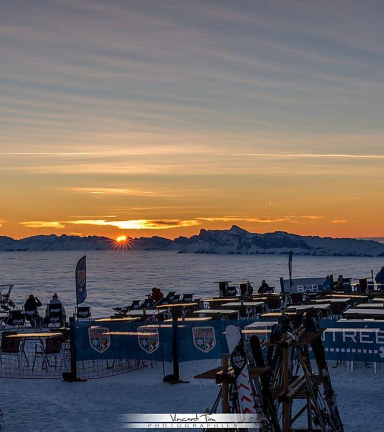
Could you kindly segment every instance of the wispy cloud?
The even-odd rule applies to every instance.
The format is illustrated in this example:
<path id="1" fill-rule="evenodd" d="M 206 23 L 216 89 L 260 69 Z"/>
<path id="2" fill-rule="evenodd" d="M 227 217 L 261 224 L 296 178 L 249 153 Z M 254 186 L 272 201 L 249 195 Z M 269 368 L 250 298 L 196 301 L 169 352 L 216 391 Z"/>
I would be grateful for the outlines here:
<path id="1" fill-rule="evenodd" d="M 384 155 L 374 154 L 327 154 L 305 153 L 222 153 L 217 156 L 230 156 L 247 157 L 251 157 L 283 159 L 287 158 L 288 159 L 346 159 L 384 159 Z"/>
<path id="2" fill-rule="evenodd" d="M 200 225 L 202 221 L 196 220 L 185 220 L 169 219 L 149 220 L 145 219 L 135 220 L 128 220 L 118 221 L 102 219 L 82 219 L 84 220 L 52 221 L 33 221 L 21 222 L 20 224 L 28 228 L 44 228 L 65 229 L 69 225 L 84 225 L 104 227 L 114 227 L 123 230 L 164 230 L 174 228 L 179 228 Z"/>
<path id="3" fill-rule="evenodd" d="M 20 224 L 28 228 L 51 228 L 61 230 L 66 228 L 65 224 L 61 222 L 57 221 L 29 221 L 25 222 L 20 222 Z"/>
<path id="4" fill-rule="evenodd" d="M 153 220 L 141 219 L 139 220 L 111 221 L 103 220 L 83 220 L 67 221 L 63 223 L 69 224 L 80 225 L 104 226 L 109 226 L 118 228 L 124 230 L 163 230 L 168 229 L 195 226 L 201 224 L 201 222 L 197 220 L 181 220 L 173 219 Z"/>
<path id="5" fill-rule="evenodd" d="M 86 193 L 100 195 L 119 195 L 140 196 L 153 195 L 154 193 L 153 191 L 149 191 L 137 189 L 124 188 L 104 187 L 64 187 L 60 189 L 76 193 Z"/>
<path id="6" fill-rule="evenodd" d="M 165 230 L 169 229 L 190 227 L 202 225 L 205 222 L 213 223 L 214 222 L 248 223 L 263 224 L 275 224 L 284 222 L 295 223 L 301 219 L 309 219 L 314 220 L 323 218 L 320 216 L 295 216 L 273 217 L 252 217 L 230 216 L 220 216 L 216 217 L 197 217 L 193 219 L 148 219 L 126 220 L 108 220 L 106 217 L 102 219 L 80 219 L 61 221 L 37 221 L 21 222 L 21 225 L 30 228 L 48 228 L 63 229 L 68 226 L 75 225 L 106 227 L 114 227 L 123 230 Z"/>
<path id="7" fill-rule="evenodd" d="M 348 220 L 342 219 L 338 219 L 340 220 L 332 220 L 332 223 L 335 224 L 343 224 L 348 223 Z"/>
<path id="8" fill-rule="evenodd" d="M 221 217 L 217 217 L 197 218 L 197 220 L 212 222 L 250 222 L 267 224 L 290 221 L 290 217 L 276 217 L 278 218 L 270 217 L 251 217 L 231 216 L 225 216 Z"/>
<path id="9" fill-rule="evenodd" d="M 306 215 L 302 216 L 298 216 L 301 218 L 311 220 L 315 220 L 324 219 L 324 216 L 314 215 Z"/>
<path id="10" fill-rule="evenodd" d="M 71 156 L 81 156 L 95 154 L 91 152 L 1 152 L 0 155 L 9 156 L 58 156 L 56 157 L 66 156 L 70 157 Z"/>

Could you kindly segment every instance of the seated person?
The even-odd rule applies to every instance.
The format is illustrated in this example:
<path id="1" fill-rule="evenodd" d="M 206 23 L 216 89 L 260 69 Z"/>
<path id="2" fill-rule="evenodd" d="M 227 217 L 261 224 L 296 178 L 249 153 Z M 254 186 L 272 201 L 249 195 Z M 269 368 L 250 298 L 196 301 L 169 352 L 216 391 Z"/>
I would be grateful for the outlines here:
<path id="1" fill-rule="evenodd" d="M 271 289 L 268 284 L 267 284 L 265 280 L 263 280 L 261 285 L 258 290 L 259 295 L 260 294 L 263 294 L 267 292 L 270 292 L 271 290 Z"/>
<path id="2" fill-rule="evenodd" d="M 154 303 L 156 304 L 163 299 L 164 295 L 163 294 L 159 288 L 154 287 L 152 290 L 152 294 L 150 300 Z"/>
<path id="3" fill-rule="evenodd" d="M 65 309 L 62 303 L 58 298 L 58 295 L 55 293 L 47 306 L 46 311 L 44 322 L 45 324 L 49 324 L 49 316 L 51 308 L 50 306 L 55 306 L 60 309 L 60 326 L 64 326 L 66 321 L 66 316 Z"/>
<path id="4" fill-rule="evenodd" d="M 337 280 L 335 289 L 339 290 L 343 290 L 344 288 L 344 279 L 342 275 L 339 275 L 338 279 Z"/>
<path id="5" fill-rule="evenodd" d="M 42 306 L 42 304 L 40 300 L 32 294 L 30 294 L 24 305 L 25 314 L 26 320 L 30 322 L 30 323 L 33 328 L 37 326 L 35 325 L 40 323 L 40 320 L 38 312 L 38 308 Z"/>
<path id="6" fill-rule="evenodd" d="M 376 283 L 380 284 L 384 284 L 384 265 L 379 272 L 377 274 L 375 278 Z"/>

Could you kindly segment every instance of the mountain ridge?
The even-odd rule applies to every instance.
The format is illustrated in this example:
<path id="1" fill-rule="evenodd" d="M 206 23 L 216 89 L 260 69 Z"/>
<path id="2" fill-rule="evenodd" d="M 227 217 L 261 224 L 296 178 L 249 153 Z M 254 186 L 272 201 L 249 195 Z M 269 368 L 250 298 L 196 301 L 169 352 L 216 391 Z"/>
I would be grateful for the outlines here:
<path id="1" fill-rule="evenodd" d="M 135 250 L 150 250 L 161 251 L 165 250 L 183 253 L 228 254 L 243 254 L 248 255 L 271 254 L 288 254 L 291 250 L 298 255 L 327 256 L 364 256 L 371 257 L 384 256 L 384 244 L 370 239 L 337 238 L 313 236 L 303 236 L 282 231 L 277 231 L 263 234 L 250 232 L 234 224 L 229 230 L 211 230 L 201 229 L 199 233 L 190 237 L 181 236 L 172 240 L 157 236 L 135 238 L 130 240 L 128 248 Z M 7 236 L 0 236 L 0 251 L 6 252 L 27 251 L 96 250 L 107 250 L 119 248 L 114 240 L 104 236 L 73 236 L 64 234 L 60 236 L 51 233 L 50 235 L 38 235 L 16 240 Z"/>

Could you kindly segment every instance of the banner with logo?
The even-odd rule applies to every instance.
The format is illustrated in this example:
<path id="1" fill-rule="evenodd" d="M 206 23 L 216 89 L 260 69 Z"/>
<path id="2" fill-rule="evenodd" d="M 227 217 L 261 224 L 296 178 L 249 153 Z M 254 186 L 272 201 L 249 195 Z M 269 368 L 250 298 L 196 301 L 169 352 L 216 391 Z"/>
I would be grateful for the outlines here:
<path id="1" fill-rule="evenodd" d="M 128 323 L 116 320 L 105 320 L 99 321 L 78 321 L 70 324 L 73 326 L 74 332 L 77 361 L 81 361 L 103 359 L 131 359 L 165 361 L 171 361 L 172 357 L 172 325 L 163 324 L 128 322 Z"/>
<path id="2" fill-rule="evenodd" d="M 317 278 L 305 278 L 285 279 L 281 278 L 280 281 L 281 287 L 281 291 L 285 293 L 301 293 L 312 292 L 329 291 L 331 281 L 329 277 Z"/>
<path id="3" fill-rule="evenodd" d="M 77 361 L 104 359 L 128 359 L 149 360 L 171 362 L 173 353 L 173 328 L 172 323 L 166 323 L 124 322 L 116 320 L 85 322 L 81 321 L 72 323 L 75 342 Z M 384 323 L 374 321 L 369 323 L 362 321 L 360 323 L 327 319 L 322 319 L 319 326 L 328 329 L 322 333 L 327 360 L 374 362 L 384 362 Z M 225 336 L 225 328 L 229 325 L 239 325 L 242 329 L 256 320 L 250 319 L 236 321 L 231 320 L 188 322 L 179 322 L 177 332 L 177 346 L 179 362 L 183 362 L 207 359 L 221 359 L 223 354 L 228 354 L 228 348 Z M 264 321 L 262 328 L 267 328 Z"/>
<path id="4" fill-rule="evenodd" d="M 77 305 L 78 305 L 84 302 L 87 297 L 86 282 L 86 256 L 83 256 L 78 262 L 76 266 L 75 279 L 76 277 L 76 287 Z"/>

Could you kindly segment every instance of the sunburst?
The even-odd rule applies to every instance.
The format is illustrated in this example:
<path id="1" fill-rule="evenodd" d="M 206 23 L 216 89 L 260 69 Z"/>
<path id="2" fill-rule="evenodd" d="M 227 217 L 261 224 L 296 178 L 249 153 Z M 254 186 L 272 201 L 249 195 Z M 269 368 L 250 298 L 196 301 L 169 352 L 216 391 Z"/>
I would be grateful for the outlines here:
<path id="1" fill-rule="evenodd" d="M 125 250 L 131 248 L 130 241 L 131 239 L 126 235 L 121 235 L 117 237 L 115 241 L 113 241 L 112 248 L 114 249 Z"/>

